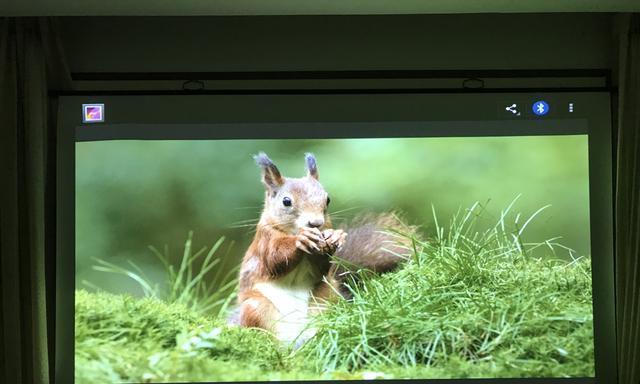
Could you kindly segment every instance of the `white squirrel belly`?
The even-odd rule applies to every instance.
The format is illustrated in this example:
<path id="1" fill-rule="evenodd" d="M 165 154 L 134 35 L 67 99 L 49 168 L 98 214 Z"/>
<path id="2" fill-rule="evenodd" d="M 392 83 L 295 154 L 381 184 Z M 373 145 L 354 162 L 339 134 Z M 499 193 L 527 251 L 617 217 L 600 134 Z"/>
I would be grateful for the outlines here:
<path id="1" fill-rule="evenodd" d="M 286 343 L 290 343 L 297 339 L 304 332 L 305 339 L 312 335 L 313 330 L 305 330 L 309 322 L 309 305 L 313 288 L 315 281 L 312 266 L 305 257 L 295 269 L 282 278 L 277 280 L 256 284 L 254 288 L 271 301 L 271 302 L 280 314 L 280 316 L 276 323 L 276 331 L 278 339 Z"/>

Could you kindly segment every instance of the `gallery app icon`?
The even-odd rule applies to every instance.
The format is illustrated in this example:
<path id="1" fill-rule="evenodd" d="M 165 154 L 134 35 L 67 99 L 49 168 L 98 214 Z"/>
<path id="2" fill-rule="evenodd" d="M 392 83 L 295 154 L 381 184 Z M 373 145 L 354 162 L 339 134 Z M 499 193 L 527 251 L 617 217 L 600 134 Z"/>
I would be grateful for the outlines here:
<path id="1" fill-rule="evenodd" d="M 83 116 L 83 123 L 91 123 L 104 122 L 104 104 L 82 104 Z"/>
<path id="2" fill-rule="evenodd" d="M 549 105 L 544 101 L 540 100 L 533 103 L 532 108 L 533 113 L 536 115 L 541 116 L 546 115 L 549 111 Z"/>

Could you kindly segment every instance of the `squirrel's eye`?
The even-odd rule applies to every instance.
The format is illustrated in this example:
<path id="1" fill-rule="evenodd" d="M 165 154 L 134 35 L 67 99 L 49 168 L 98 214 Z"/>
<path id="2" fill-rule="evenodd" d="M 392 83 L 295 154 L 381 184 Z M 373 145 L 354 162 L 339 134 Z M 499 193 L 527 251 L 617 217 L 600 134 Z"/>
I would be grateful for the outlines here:
<path id="1" fill-rule="evenodd" d="M 330 204 L 331 200 L 329 196 L 327 196 L 326 205 L 328 206 Z"/>
<path id="2" fill-rule="evenodd" d="M 284 197 L 283 200 L 283 205 L 289 207 L 292 205 L 292 201 L 291 198 L 287 197 Z"/>

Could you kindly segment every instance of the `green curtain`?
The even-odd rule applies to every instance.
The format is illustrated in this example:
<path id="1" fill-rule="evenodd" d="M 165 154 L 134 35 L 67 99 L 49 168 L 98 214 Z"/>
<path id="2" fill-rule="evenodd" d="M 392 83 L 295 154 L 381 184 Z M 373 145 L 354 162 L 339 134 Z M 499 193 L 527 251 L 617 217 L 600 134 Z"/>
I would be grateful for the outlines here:
<path id="1" fill-rule="evenodd" d="M 56 32 L 56 20 L 44 18 L 1 18 L 0 23 L 0 294 L 2 298 L 0 309 L 0 383 L 49 383 L 51 343 L 47 336 L 52 331 L 53 309 L 51 303 L 55 290 L 53 266 L 55 233 L 53 214 L 55 182 L 55 127 L 49 106 L 48 90 L 54 88 L 64 88 L 70 81 Z"/>
<path id="2" fill-rule="evenodd" d="M 620 384 L 640 384 L 640 14 L 633 14 L 627 18 L 621 37 L 620 87 L 618 141 L 618 163 L 616 197 L 616 267 L 619 379 Z"/>

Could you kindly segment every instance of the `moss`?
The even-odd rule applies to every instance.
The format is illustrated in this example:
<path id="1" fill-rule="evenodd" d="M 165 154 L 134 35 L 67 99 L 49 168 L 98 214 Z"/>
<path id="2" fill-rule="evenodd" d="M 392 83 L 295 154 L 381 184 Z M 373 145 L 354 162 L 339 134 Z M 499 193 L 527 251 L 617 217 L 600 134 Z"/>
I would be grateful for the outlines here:
<path id="1" fill-rule="evenodd" d="M 76 294 L 75 312 L 76 350 L 76 383 L 90 383 L 128 381 L 152 381 L 207 380 L 236 372 L 240 375 L 253 372 L 257 375 L 265 368 L 285 368 L 285 351 L 267 333 L 257 330 L 226 326 L 222 321 L 201 316 L 181 305 L 169 304 L 157 299 L 139 299 L 131 296 L 96 293 L 79 290 Z"/>

